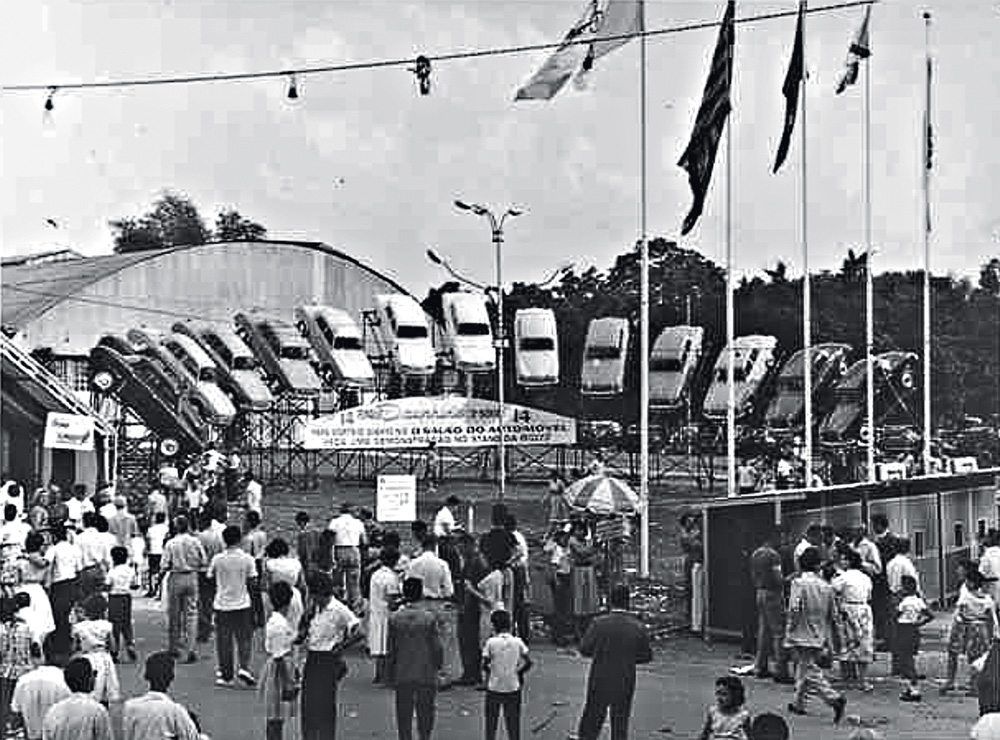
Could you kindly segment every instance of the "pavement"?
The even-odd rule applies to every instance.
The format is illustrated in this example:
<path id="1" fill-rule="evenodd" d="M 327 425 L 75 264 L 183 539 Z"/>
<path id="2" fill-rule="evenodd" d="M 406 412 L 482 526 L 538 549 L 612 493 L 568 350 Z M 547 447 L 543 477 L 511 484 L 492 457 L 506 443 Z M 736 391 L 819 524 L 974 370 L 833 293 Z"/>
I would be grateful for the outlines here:
<path id="1" fill-rule="evenodd" d="M 886 740 L 965 740 L 978 714 L 976 699 L 963 696 L 939 697 L 933 677 L 944 675 L 942 635 L 948 621 L 943 615 L 927 628 L 927 651 L 919 657 L 919 668 L 932 678 L 925 682 L 923 704 L 904 704 L 898 701 L 899 680 L 887 678 L 889 656 L 882 654 L 871 672 L 876 688 L 871 695 L 849 690 L 845 722 L 834 728 L 830 709 L 818 704 L 808 705 L 808 716 L 790 717 L 785 708 L 791 696 L 791 687 L 753 678 L 745 678 L 750 712 L 777 711 L 788 719 L 795 740 L 848 740 L 854 725 L 876 727 Z M 640 668 L 632 722 L 631 738 L 664 740 L 698 737 L 707 705 L 713 700 L 714 680 L 734 667 L 747 664 L 731 643 L 708 643 L 694 636 L 680 635 L 655 643 L 653 664 Z M 522 736 L 530 740 L 562 740 L 575 730 L 584 694 L 588 662 L 569 649 L 557 649 L 540 638 L 531 644 L 535 667 L 527 676 Z M 199 646 L 201 659 L 194 665 L 178 665 L 172 696 L 200 715 L 204 730 L 215 740 L 248 740 L 265 737 L 261 700 L 255 689 L 230 689 L 214 687 L 214 650 L 211 644 Z M 348 656 L 349 674 L 341 684 L 338 737 L 353 740 L 363 738 L 396 739 L 392 691 L 371 685 L 372 664 L 359 652 Z M 439 694 L 434 738 L 462 739 L 481 736 L 483 693 L 458 687 Z M 165 647 L 165 619 L 158 602 L 138 596 L 135 613 L 140 663 L 118 665 L 124 696 L 129 697 L 145 692 L 141 661 L 151 652 Z M 264 658 L 257 637 L 254 666 L 259 670 Z M 299 739 L 297 727 L 286 727 L 286 739 Z M 121 705 L 111 707 L 117 725 Z M 966 674 L 964 664 L 958 679 Z"/>

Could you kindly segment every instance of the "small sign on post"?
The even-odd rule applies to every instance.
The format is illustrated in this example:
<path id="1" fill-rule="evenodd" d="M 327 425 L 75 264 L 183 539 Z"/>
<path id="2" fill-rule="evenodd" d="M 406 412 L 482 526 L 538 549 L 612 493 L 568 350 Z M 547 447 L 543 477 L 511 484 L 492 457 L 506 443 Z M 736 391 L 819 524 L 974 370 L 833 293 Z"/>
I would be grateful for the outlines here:
<path id="1" fill-rule="evenodd" d="M 379 522 L 411 522 L 416 520 L 416 477 L 412 475 L 381 475 L 377 477 L 376 518 Z"/>

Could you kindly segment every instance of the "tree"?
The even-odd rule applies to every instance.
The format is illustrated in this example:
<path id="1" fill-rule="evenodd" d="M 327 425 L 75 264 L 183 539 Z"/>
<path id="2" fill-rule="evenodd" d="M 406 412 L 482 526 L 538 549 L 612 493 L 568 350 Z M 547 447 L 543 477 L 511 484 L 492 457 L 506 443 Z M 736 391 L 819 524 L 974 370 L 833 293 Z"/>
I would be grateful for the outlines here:
<path id="1" fill-rule="evenodd" d="M 122 253 L 187 245 L 205 244 L 210 238 L 212 234 L 205 224 L 196 206 L 185 196 L 166 190 L 155 202 L 152 210 L 138 219 L 126 219 L 109 222 L 115 233 L 115 253 Z"/>
<path id="2" fill-rule="evenodd" d="M 231 208 L 218 213 L 215 226 L 214 240 L 219 242 L 242 241 L 257 241 L 263 239 L 267 232 L 266 228 L 260 224 L 242 216 L 237 210 Z"/>

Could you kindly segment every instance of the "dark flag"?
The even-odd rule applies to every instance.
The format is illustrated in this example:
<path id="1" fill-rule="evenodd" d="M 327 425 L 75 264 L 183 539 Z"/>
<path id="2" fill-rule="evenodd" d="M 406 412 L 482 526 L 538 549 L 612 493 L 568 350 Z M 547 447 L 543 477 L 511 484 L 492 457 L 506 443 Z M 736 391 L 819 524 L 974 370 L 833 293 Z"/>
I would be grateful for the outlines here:
<path id="1" fill-rule="evenodd" d="M 934 139 L 931 108 L 932 60 L 928 52 L 926 60 L 926 106 L 924 126 L 925 130 L 924 153 L 924 181 L 925 195 L 929 190 L 929 183 L 930 173 L 933 167 Z M 926 197 L 926 211 L 925 215 L 927 232 L 930 233 L 932 227 L 929 197 Z"/>
<path id="2" fill-rule="evenodd" d="M 859 72 L 860 61 L 867 59 L 871 56 L 869 29 L 872 5 L 866 7 L 865 15 L 850 45 L 845 63 L 845 68 L 836 86 L 836 94 L 842 94 L 850 86 L 856 83 Z"/>
<path id="3" fill-rule="evenodd" d="M 786 101 L 784 127 L 775 160 L 773 171 L 775 174 L 784 162 L 787 156 L 795 124 L 801 87 L 804 74 L 803 43 L 803 18 L 805 2 L 801 0 L 799 5 L 793 49 L 785 79 L 783 84 L 782 91 Z"/>
<path id="4" fill-rule="evenodd" d="M 735 0 L 728 0 L 703 95 L 689 143 L 677 165 L 686 170 L 693 196 L 692 206 L 683 223 L 681 233 L 686 236 L 696 224 L 702 212 L 714 165 L 719 142 L 731 108 L 730 94 L 735 36 Z"/>

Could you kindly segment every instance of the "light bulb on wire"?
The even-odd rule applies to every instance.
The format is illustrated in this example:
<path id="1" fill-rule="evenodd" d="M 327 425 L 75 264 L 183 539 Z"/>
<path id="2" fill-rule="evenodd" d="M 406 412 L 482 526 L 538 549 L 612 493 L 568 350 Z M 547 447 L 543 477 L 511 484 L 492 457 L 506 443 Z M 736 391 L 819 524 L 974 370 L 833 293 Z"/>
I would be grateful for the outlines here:
<path id="1" fill-rule="evenodd" d="M 287 99 L 293 101 L 298 100 L 299 96 L 296 76 L 294 74 L 290 74 L 287 92 Z"/>
<path id="2" fill-rule="evenodd" d="M 53 136 L 55 133 L 55 123 L 53 114 L 54 108 L 54 104 L 53 97 L 56 92 L 57 88 L 51 87 L 49 91 L 43 107 L 42 126 L 44 136 Z"/>

